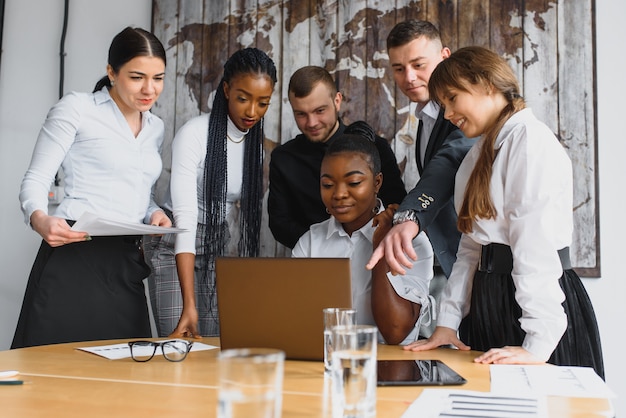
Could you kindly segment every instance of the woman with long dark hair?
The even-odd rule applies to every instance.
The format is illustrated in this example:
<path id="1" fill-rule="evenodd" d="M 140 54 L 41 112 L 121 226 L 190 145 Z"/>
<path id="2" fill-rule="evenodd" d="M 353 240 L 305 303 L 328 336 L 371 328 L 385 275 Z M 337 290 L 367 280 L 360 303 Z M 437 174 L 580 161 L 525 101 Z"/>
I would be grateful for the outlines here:
<path id="1" fill-rule="evenodd" d="M 247 48 L 235 52 L 225 63 L 223 77 L 217 89 L 210 114 L 204 114 L 190 120 L 177 132 L 172 145 L 172 169 L 170 185 L 171 205 L 175 225 L 188 231 L 174 236 L 166 235 L 153 241 L 148 255 L 154 271 L 149 279 L 151 301 L 159 335 L 185 336 L 190 337 L 219 335 L 219 323 L 215 290 L 214 260 L 221 255 L 258 256 L 263 184 L 263 118 L 269 106 L 277 78 L 275 64 L 264 52 L 256 48 Z"/>

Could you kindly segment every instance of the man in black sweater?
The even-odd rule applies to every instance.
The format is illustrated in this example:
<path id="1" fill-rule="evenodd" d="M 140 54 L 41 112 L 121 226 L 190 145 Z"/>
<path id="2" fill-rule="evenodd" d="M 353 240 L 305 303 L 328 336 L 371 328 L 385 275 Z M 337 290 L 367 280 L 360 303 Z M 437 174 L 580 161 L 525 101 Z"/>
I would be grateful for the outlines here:
<path id="1" fill-rule="evenodd" d="M 322 222 L 329 217 L 320 195 L 320 172 L 321 162 L 329 143 L 342 134 L 346 128 L 338 116 L 343 96 L 337 89 L 333 78 L 323 67 L 307 66 L 296 71 L 290 79 L 288 95 L 296 123 L 302 134 L 274 149 L 270 160 L 268 209 L 270 230 L 277 241 L 291 249 L 312 224 Z M 406 194 L 394 153 L 386 139 L 376 136 L 375 140 L 382 162 L 383 183 L 379 195 L 384 204 L 400 203 Z"/>

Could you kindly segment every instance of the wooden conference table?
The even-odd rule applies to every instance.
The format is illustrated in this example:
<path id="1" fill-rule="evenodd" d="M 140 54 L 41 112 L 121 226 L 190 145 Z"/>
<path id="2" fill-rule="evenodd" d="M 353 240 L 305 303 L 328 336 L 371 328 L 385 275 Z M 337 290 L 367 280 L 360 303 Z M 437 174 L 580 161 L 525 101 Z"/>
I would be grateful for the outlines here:
<path id="1" fill-rule="evenodd" d="M 114 340 L 63 344 L 4 351 L 0 352 L 0 370 L 18 370 L 25 384 L 17 386 L 0 386 L 0 416 L 5 417 L 114 417 L 212 417 L 216 415 L 217 390 L 217 350 L 191 352 L 183 362 L 175 363 L 158 356 L 146 363 L 135 362 L 131 359 L 111 360 L 75 349 L 77 347 L 98 346 L 126 342 L 126 340 Z M 299 361 L 286 361 L 283 391 L 283 417 L 319 417 L 330 416 L 329 379 L 324 379 L 323 362 Z M 445 349 L 421 353 L 408 353 L 395 346 L 379 346 L 379 359 L 409 358 L 420 359 L 440 359 L 468 380 L 465 385 L 451 387 L 467 390 L 490 391 L 489 365 L 476 364 L 471 361 L 479 353 Z M 613 408 L 608 400 L 549 397 L 550 417 L 609 417 Z M 421 392 L 422 387 L 377 387 L 377 417 L 400 417 Z M 219 345 L 218 338 L 203 338 L 202 343 Z"/>

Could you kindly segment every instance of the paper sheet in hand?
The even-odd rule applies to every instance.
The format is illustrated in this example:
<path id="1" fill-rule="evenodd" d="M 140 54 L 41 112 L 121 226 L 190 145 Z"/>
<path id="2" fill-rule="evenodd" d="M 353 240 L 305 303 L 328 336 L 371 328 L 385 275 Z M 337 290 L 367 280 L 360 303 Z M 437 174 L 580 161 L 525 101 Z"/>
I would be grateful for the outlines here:
<path id="1" fill-rule="evenodd" d="M 112 220 L 103 218 L 89 212 L 85 212 L 70 229 L 75 231 L 86 232 L 91 236 L 135 235 L 155 235 L 184 232 L 186 230 L 180 228 L 155 226 L 142 224 Z"/>

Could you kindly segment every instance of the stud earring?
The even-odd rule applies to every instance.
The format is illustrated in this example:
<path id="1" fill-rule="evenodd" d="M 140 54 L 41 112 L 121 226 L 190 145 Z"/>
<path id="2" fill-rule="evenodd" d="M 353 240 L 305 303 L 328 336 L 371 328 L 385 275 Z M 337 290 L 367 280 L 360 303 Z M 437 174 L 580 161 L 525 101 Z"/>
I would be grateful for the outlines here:
<path id="1" fill-rule="evenodd" d="M 115 81 L 112 79 L 110 79 L 110 84 L 112 88 L 115 84 Z"/>

